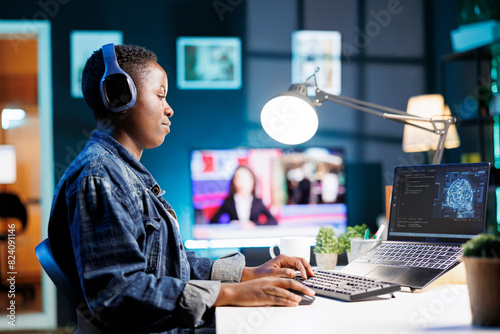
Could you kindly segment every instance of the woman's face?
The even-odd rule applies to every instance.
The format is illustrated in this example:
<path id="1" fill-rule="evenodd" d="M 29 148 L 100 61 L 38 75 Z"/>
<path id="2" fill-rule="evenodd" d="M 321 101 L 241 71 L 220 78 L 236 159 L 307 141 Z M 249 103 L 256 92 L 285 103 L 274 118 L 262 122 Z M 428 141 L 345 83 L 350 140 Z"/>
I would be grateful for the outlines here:
<path id="1" fill-rule="evenodd" d="M 236 192 L 237 193 L 243 195 L 251 195 L 253 191 L 254 187 L 254 180 L 252 175 L 251 172 L 244 168 L 240 168 L 235 173 L 233 181 Z"/>
<path id="2" fill-rule="evenodd" d="M 157 147 L 163 143 L 165 137 L 170 131 L 170 118 L 173 114 L 173 111 L 166 101 L 166 96 L 168 88 L 167 76 L 162 67 L 155 62 L 151 62 L 146 67 L 144 77 L 137 84 L 137 101 L 134 107 L 124 114 L 120 124 L 121 136 L 120 142 L 139 159 L 143 149 L 148 149 Z"/>

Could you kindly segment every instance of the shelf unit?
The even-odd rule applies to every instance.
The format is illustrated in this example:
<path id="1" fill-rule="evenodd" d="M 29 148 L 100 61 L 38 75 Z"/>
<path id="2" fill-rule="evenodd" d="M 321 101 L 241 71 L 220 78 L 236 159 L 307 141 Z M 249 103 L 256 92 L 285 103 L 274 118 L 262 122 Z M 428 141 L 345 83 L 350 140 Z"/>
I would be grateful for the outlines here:
<path id="1" fill-rule="evenodd" d="M 490 96 L 481 93 L 481 89 L 490 87 L 485 85 L 485 78 L 490 85 L 491 61 L 492 57 L 488 46 L 464 52 L 449 54 L 441 57 L 439 70 L 440 86 L 440 93 L 444 96 L 445 101 L 449 102 L 448 96 L 454 87 L 459 87 L 461 84 L 454 84 L 453 87 L 448 87 L 447 77 L 450 63 L 463 62 L 473 62 L 475 78 L 474 91 L 472 92 L 477 100 L 477 109 L 473 118 L 461 119 L 459 115 L 454 114 L 457 119 L 458 128 L 462 127 L 473 128 L 477 131 L 477 137 L 476 145 L 481 161 L 489 161 L 491 165 L 490 183 L 489 187 L 487 217 L 487 231 L 493 231 L 500 235 L 500 169 L 495 167 L 493 148 L 494 132 L 496 126 L 497 133 L 500 128 L 500 116 L 490 116 L 488 102 Z"/>

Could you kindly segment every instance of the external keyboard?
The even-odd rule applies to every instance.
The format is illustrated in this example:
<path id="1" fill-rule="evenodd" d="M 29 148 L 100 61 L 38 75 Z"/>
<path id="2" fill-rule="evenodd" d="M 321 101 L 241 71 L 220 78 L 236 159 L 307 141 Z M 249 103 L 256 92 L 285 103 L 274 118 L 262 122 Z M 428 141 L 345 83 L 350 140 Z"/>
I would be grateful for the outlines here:
<path id="1" fill-rule="evenodd" d="M 315 276 L 304 279 L 298 276 L 297 280 L 301 281 L 302 283 L 315 291 L 317 295 L 347 301 L 357 301 L 369 297 L 392 293 L 400 290 L 400 285 L 392 283 L 383 282 L 375 279 L 354 275 L 337 272 L 333 272 L 317 270 L 315 272 L 314 270 Z"/>
<path id="2" fill-rule="evenodd" d="M 356 259 L 356 263 L 364 263 L 413 267 L 441 269 L 445 269 L 453 265 L 462 254 L 462 250 L 461 246 L 432 245 L 422 244 L 392 243 L 383 243 L 371 251 Z"/>

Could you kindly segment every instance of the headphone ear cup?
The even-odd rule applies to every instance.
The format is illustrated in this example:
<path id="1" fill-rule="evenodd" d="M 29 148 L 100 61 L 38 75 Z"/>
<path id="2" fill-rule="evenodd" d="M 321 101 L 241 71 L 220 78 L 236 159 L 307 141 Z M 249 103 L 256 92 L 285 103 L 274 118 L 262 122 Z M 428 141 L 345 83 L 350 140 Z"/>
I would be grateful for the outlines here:
<path id="1" fill-rule="evenodd" d="M 104 104 L 107 109 L 113 112 L 120 112 L 132 108 L 135 104 L 137 96 L 137 92 L 136 87 L 131 77 L 119 67 L 116 56 L 113 44 L 107 44 L 102 46 L 103 57 L 105 65 L 105 71 L 100 84 L 100 90 L 102 99 Z"/>

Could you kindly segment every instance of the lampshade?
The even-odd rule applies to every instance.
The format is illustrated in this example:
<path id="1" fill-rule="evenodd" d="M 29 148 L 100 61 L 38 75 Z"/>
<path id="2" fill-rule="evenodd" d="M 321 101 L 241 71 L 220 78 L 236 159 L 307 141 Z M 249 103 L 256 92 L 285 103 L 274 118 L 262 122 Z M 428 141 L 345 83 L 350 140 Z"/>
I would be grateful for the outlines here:
<path id="1" fill-rule="evenodd" d="M 316 108 L 308 98 L 306 86 L 301 84 L 291 86 L 289 91 L 279 94 L 264 105 L 261 114 L 261 122 L 264 129 L 273 139 L 279 142 L 290 145 L 300 144 L 307 141 L 316 133 L 318 126 L 318 118 L 316 112 Z"/>
<path id="2" fill-rule="evenodd" d="M 11 145 L 0 145 L 0 184 L 11 184 L 15 183 L 17 177 L 16 172 L 16 156 L 15 147 Z"/>
<path id="3" fill-rule="evenodd" d="M 440 116 L 451 115 L 449 108 L 445 105 L 443 96 L 438 94 L 432 94 L 428 95 L 423 95 L 410 98 L 407 107 L 407 113 L 427 118 L 432 118 L 436 119 Z M 404 152 L 419 152 L 432 150 L 436 150 L 439 137 L 439 135 L 409 125 L 405 125 L 404 130 L 402 147 Z M 460 147 L 460 141 L 455 124 L 452 124 L 449 128 L 444 147 L 448 149 Z M 415 122 L 414 123 L 427 128 L 432 129 L 431 123 Z"/>

